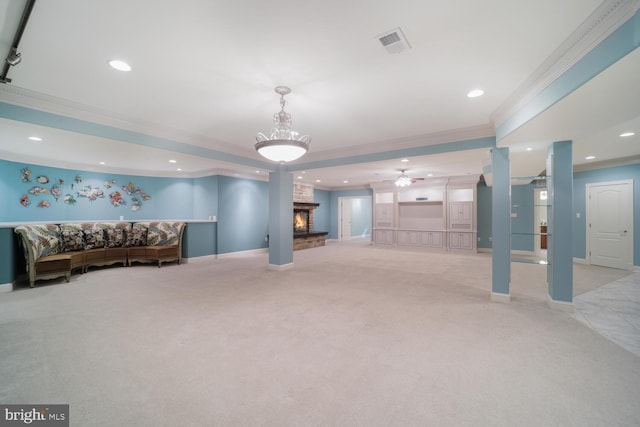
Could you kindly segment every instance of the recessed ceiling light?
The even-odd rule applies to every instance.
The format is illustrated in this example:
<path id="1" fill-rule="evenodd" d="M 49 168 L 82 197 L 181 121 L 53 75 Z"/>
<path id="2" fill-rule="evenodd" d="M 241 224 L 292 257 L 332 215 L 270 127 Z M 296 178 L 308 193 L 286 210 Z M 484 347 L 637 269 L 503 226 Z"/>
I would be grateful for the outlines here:
<path id="1" fill-rule="evenodd" d="M 588 160 L 592 160 L 596 158 L 595 156 L 591 155 L 590 156 L 586 156 L 585 159 Z"/>
<path id="2" fill-rule="evenodd" d="M 301 171 L 301 174 L 306 174 L 306 171 Z"/>
<path id="3" fill-rule="evenodd" d="M 173 159 L 172 159 L 167 162 L 171 163 L 177 163 L 177 161 Z"/>
<path id="4" fill-rule="evenodd" d="M 409 162 L 409 159 L 401 159 L 401 162 L 405 162 L 403 163 Z"/>
<path id="5" fill-rule="evenodd" d="M 432 177 L 433 175 L 434 174 L 430 173 L 426 175 L 429 177 Z"/>
<path id="6" fill-rule="evenodd" d="M 256 170 L 255 173 L 258 174 L 261 172 L 258 170 Z"/>
<path id="7" fill-rule="evenodd" d="M 178 171 L 182 171 L 182 169 L 180 168 L 175 169 Z"/>
<path id="8" fill-rule="evenodd" d="M 619 135 L 621 137 L 629 137 L 635 135 L 635 133 L 633 132 L 626 132 Z"/>
<path id="9" fill-rule="evenodd" d="M 528 147 L 527 146 L 526 151 L 532 151 L 532 147 Z"/>
<path id="10" fill-rule="evenodd" d="M 316 179 L 315 182 L 318 183 L 322 181 L 320 179 Z"/>
<path id="11" fill-rule="evenodd" d="M 119 71 L 122 71 L 127 72 L 132 70 L 131 66 L 127 63 L 121 60 L 117 60 L 115 59 L 109 61 L 109 65 L 113 68 Z"/>
<path id="12" fill-rule="evenodd" d="M 304 177 L 301 176 L 297 176 L 297 179 L 301 179 Z"/>
<path id="13" fill-rule="evenodd" d="M 38 142 L 42 141 L 42 138 L 35 136 L 30 136 L 32 137 L 27 138 L 32 141 L 36 141 Z"/>
<path id="14" fill-rule="evenodd" d="M 474 89 L 467 93 L 467 97 L 472 98 L 478 97 L 483 95 L 484 93 L 485 92 L 481 89 Z"/>
<path id="15" fill-rule="evenodd" d="M 101 165 L 105 165 L 105 162 L 104 161 L 100 161 L 99 164 Z"/>
<path id="16" fill-rule="evenodd" d="M 349 181 L 348 180 L 344 180 L 343 183 L 348 183 Z"/>

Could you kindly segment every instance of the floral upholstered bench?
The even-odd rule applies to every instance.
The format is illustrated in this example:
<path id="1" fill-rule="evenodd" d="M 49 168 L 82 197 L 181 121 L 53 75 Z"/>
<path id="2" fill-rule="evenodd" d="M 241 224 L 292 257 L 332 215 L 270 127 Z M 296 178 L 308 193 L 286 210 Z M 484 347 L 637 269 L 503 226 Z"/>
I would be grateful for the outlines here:
<path id="1" fill-rule="evenodd" d="M 72 272 L 76 269 L 86 272 L 90 266 L 102 266 L 120 263 L 124 266 L 133 262 L 157 262 L 159 268 L 163 262 L 177 261 L 180 265 L 182 258 L 182 239 L 186 223 L 180 222 L 157 221 L 132 223 L 124 222 L 113 223 L 103 222 L 91 222 L 55 224 L 38 224 L 18 226 L 14 231 L 20 238 L 20 243 L 23 248 L 30 286 L 34 286 L 36 280 L 56 278 L 64 276 L 68 283 Z"/>

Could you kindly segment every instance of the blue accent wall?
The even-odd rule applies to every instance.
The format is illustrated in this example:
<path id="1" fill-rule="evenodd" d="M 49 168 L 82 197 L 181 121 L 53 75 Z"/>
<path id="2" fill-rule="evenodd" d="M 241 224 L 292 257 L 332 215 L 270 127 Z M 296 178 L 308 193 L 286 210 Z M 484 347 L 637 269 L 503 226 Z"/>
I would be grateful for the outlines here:
<path id="1" fill-rule="evenodd" d="M 197 178 L 193 179 L 193 219 L 209 219 L 209 217 L 217 216 L 218 212 L 218 176 L 206 176 L 208 177 Z"/>
<path id="2" fill-rule="evenodd" d="M 269 217 L 269 196 L 268 183 L 254 180 L 222 176 L 218 176 L 218 253 L 228 253 L 263 248 L 267 247 L 266 237 L 268 233 Z"/>
<path id="3" fill-rule="evenodd" d="M 640 164 L 605 168 L 574 173 L 573 192 L 573 256 L 576 258 L 586 259 L 586 184 L 600 182 L 604 182 L 624 180 L 633 180 L 634 184 L 633 195 L 634 219 L 633 217 L 634 240 L 633 247 L 634 253 L 633 266 L 640 266 Z M 580 218 L 575 217 L 579 212 Z"/>
<path id="4" fill-rule="evenodd" d="M 338 217 L 339 203 L 338 201 L 339 197 L 347 197 L 368 196 L 372 197 L 373 193 L 371 189 L 359 189 L 355 190 L 331 191 L 330 216 L 330 220 L 329 233 L 327 237 L 331 239 L 337 239 L 339 234 Z M 352 219 L 353 222 L 353 216 Z"/>
<path id="5" fill-rule="evenodd" d="M 518 215 L 511 217 L 512 236 L 511 245 L 511 250 L 517 250 L 534 252 L 534 216 L 535 212 L 534 205 L 534 191 L 535 185 L 529 184 L 527 185 L 515 185 L 511 187 L 511 193 L 512 213 Z"/>
<path id="6" fill-rule="evenodd" d="M 0 222 L 92 220 L 119 220 L 121 215 L 126 220 L 157 219 L 193 219 L 194 194 L 193 189 L 193 178 L 166 178 L 126 175 L 65 169 L 0 160 L 0 183 L 2 190 L 2 204 Z M 92 199 L 78 196 L 88 187 L 101 191 L 104 196 Z M 115 207 L 110 201 L 110 193 L 120 192 L 124 204 Z M 56 200 L 51 191 L 53 184 L 58 184 L 62 195 Z M 23 182 L 21 178 L 22 172 L 26 167 L 31 173 L 29 182 Z M 20 199 L 26 195 L 31 202 L 27 207 L 20 205 Z M 134 193 L 129 195 L 120 187 L 134 185 Z M 50 193 L 30 194 L 34 187 L 45 189 Z M 75 198 L 75 204 L 65 203 L 64 198 L 68 194 Z M 135 198 L 142 204 L 138 210 L 132 210 Z M 50 182 L 43 184 L 37 182 L 38 177 L 46 177 Z M 37 207 L 42 202 L 50 203 L 50 207 Z M 150 200 L 143 200 L 143 194 L 150 196 Z"/>
<path id="7" fill-rule="evenodd" d="M 586 185 L 590 183 L 626 180 L 634 180 L 634 186 L 633 198 L 634 214 L 633 224 L 634 230 L 634 265 L 640 267 L 640 226 L 640 164 L 613 167 L 577 172 L 573 173 L 573 258 L 586 259 Z M 512 228 L 521 232 L 532 232 L 534 213 L 532 202 L 535 185 L 512 186 L 512 204 L 517 204 L 516 199 L 524 205 L 518 211 L 518 218 L 512 218 Z M 491 196 L 492 188 L 480 183 L 478 189 L 478 242 L 478 248 L 492 248 L 489 238 L 491 234 Z M 533 251 L 533 242 L 529 243 L 526 238 L 514 236 L 512 241 L 513 249 Z M 528 205 L 525 210 L 524 201 Z"/>
<path id="8" fill-rule="evenodd" d="M 328 232 L 330 228 L 331 199 L 331 193 L 330 191 L 314 189 L 314 202 L 321 205 L 314 210 L 314 231 L 323 232 Z"/>

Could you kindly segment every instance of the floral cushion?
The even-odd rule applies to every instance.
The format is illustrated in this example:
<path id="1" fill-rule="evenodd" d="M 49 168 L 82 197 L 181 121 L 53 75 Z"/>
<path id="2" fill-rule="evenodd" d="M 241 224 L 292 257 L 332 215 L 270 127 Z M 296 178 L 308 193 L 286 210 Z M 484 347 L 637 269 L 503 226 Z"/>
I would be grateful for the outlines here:
<path id="1" fill-rule="evenodd" d="M 181 229 L 185 224 L 182 222 L 150 222 L 148 225 L 148 231 L 147 244 L 151 246 L 156 245 L 165 246 L 178 245 Z"/>
<path id="2" fill-rule="evenodd" d="M 130 228 L 130 224 L 125 222 L 118 223 L 100 223 L 96 226 L 104 230 L 105 238 L 105 247 L 108 248 L 117 247 L 121 247 L 125 245 L 126 241 L 126 233 Z"/>
<path id="3" fill-rule="evenodd" d="M 85 230 L 83 231 L 86 244 L 85 243 L 85 248 L 88 249 L 103 248 L 105 245 L 104 231 L 100 228 L 92 228 L 94 229 Z"/>
<path id="4" fill-rule="evenodd" d="M 138 246 L 147 246 L 147 229 L 142 227 L 135 227 L 136 223 L 133 228 L 127 230 L 126 235 L 126 241 L 125 246 L 129 247 Z"/>
<path id="5" fill-rule="evenodd" d="M 61 240 L 63 251 L 71 251 L 84 250 L 85 248 L 84 235 L 83 231 L 79 230 L 61 230 Z"/>
<path id="6" fill-rule="evenodd" d="M 60 236 L 60 231 L 58 226 L 54 224 L 37 224 L 35 225 L 26 225 L 16 227 L 15 232 L 21 235 L 29 244 L 26 250 L 30 250 L 35 261 L 41 257 L 56 254 L 61 251 Z"/>

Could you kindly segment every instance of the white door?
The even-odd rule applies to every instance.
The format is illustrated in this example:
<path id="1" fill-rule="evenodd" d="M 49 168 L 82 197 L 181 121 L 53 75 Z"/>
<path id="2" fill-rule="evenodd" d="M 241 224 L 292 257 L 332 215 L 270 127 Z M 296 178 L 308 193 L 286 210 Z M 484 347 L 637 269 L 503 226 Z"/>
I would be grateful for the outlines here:
<path id="1" fill-rule="evenodd" d="M 340 198 L 340 241 L 351 239 L 351 198 Z"/>
<path id="2" fill-rule="evenodd" d="M 613 183 L 587 184 L 588 205 L 587 232 L 589 239 L 589 255 L 591 264 L 614 268 L 629 270 L 633 270 L 633 237 L 632 220 L 633 216 L 632 193 L 632 181 L 622 181 Z"/>

